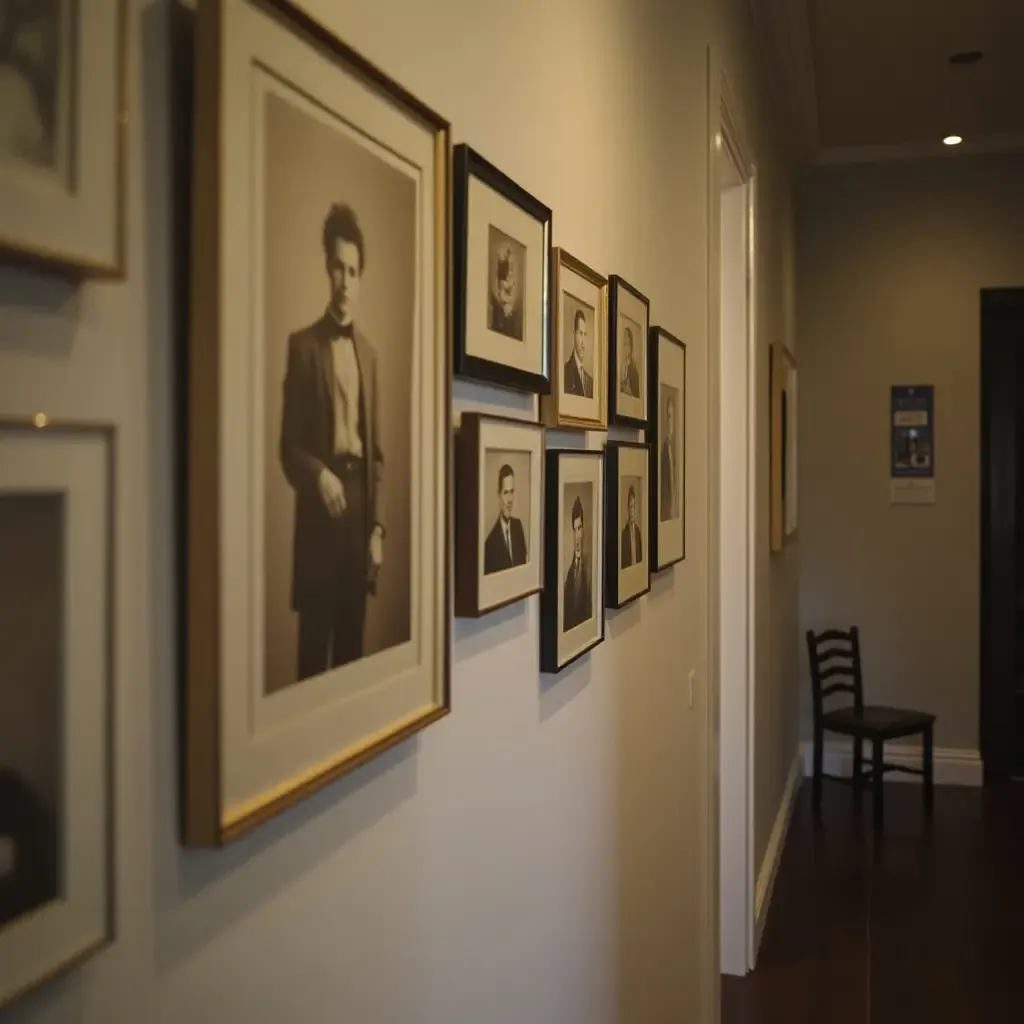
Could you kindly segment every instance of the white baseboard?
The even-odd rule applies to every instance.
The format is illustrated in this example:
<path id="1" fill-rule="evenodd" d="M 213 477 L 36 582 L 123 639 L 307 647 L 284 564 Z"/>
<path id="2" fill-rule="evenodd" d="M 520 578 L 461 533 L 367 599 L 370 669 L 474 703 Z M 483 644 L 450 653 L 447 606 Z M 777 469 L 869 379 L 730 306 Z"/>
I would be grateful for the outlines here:
<path id="1" fill-rule="evenodd" d="M 962 748 L 935 748 L 933 752 L 935 783 L 939 785 L 983 786 L 983 765 L 979 751 Z M 826 742 L 824 754 L 824 770 L 827 774 L 852 775 L 852 741 L 841 742 Z M 922 764 L 922 753 L 920 745 L 885 743 L 885 759 L 887 763 L 920 769 Z M 813 774 L 813 744 L 806 741 L 803 745 L 804 774 L 809 777 Z M 886 774 L 886 780 L 920 783 L 921 777 L 898 772 Z M 870 744 L 865 743 L 865 761 L 870 764 Z"/>
<path id="2" fill-rule="evenodd" d="M 752 967 L 756 965 L 762 937 L 789 828 L 798 792 L 803 778 L 804 760 L 802 752 L 798 749 L 789 773 L 780 805 L 763 861 L 758 872 L 755 895 L 754 941 Z"/>

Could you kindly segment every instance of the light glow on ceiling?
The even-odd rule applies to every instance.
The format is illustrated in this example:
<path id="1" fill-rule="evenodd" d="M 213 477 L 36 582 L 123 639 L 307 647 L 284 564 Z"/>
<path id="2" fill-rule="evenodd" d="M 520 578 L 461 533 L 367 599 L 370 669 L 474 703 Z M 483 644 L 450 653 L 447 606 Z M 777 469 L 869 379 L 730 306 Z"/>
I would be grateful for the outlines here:
<path id="1" fill-rule="evenodd" d="M 961 136 L 957 135 L 949 135 L 942 140 L 945 146 L 955 146 L 961 144 L 963 140 Z"/>

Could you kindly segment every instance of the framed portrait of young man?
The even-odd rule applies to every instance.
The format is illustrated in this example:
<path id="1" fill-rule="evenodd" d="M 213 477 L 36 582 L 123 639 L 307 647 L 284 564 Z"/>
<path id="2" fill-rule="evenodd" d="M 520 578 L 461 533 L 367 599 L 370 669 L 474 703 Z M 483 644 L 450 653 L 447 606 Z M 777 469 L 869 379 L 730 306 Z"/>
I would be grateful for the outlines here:
<path id="1" fill-rule="evenodd" d="M 549 390 L 551 374 L 550 282 L 552 211 L 466 144 L 454 148 L 454 329 L 455 371 L 458 375 L 520 391 L 542 394 Z"/>
<path id="2" fill-rule="evenodd" d="M 553 253 L 554 281 L 553 379 L 550 394 L 541 397 L 541 418 L 548 426 L 600 430 L 607 428 L 607 282 L 605 278 L 563 249 L 557 247 Z"/>
<path id="3" fill-rule="evenodd" d="M 450 135 L 448 123 L 290 4 L 279 0 L 205 0 L 198 9 L 189 447 L 187 744 L 184 827 L 188 843 L 221 845 L 448 712 L 450 421 L 448 300 L 448 197 Z"/>
<path id="4" fill-rule="evenodd" d="M 545 509 L 546 541 L 544 588 L 541 599 L 541 671 L 549 673 L 559 672 L 603 641 L 605 624 L 603 594 L 605 545 L 602 509 L 605 465 L 604 452 L 584 450 L 549 450 L 546 455 Z"/>
<path id="5" fill-rule="evenodd" d="M 605 521 L 606 539 L 605 563 L 606 575 L 605 595 L 607 607 L 621 609 L 650 590 L 650 552 L 649 533 L 650 519 L 647 507 L 650 495 L 649 446 L 638 442 L 610 441 L 606 445 Z"/>
<path id="6" fill-rule="evenodd" d="M 608 323 L 609 349 L 609 423 L 645 429 L 648 422 L 648 359 L 646 351 L 649 327 L 649 300 L 635 288 L 618 275 L 613 275 L 609 280 Z"/>
<path id="7" fill-rule="evenodd" d="M 685 444 L 686 434 L 686 346 L 680 339 L 660 326 L 653 326 L 649 336 L 649 422 L 646 434 L 655 463 L 650 510 L 651 569 L 657 573 L 686 558 Z"/>
<path id="8" fill-rule="evenodd" d="M 0 4 L 0 260 L 53 271 L 74 279 L 121 277 L 125 269 L 125 177 L 127 121 L 126 85 L 127 0 L 3 0 Z"/>
<path id="9" fill-rule="evenodd" d="M 469 412 L 462 414 L 456 446 L 455 615 L 475 618 L 539 592 L 543 585 L 543 537 L 544 428 L 537 423 Z"/>

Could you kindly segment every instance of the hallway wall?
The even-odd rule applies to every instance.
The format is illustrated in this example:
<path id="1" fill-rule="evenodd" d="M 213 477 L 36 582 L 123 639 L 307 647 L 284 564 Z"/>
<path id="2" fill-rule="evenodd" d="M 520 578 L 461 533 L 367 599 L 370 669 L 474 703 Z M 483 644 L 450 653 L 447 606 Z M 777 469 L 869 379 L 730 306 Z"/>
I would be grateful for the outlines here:
<path id="1" fill-rule="evenodd" d="M 869 701 L 929 709 L 937 714 L 936 746 L 976 751 L 979 746 L 979 604 L 980 288 L 1024 285 L 1024 158 L 951 156 L 946 161 L 828 170 L 800 184 L 798 195 L 798 333 L 800 337 L 800 614 L 802 628 L 860 624 Z M 888 502 L 889 387 L 894 384 L 935 384 L 936 505 L 892 506 Z M 809 737 L 809 682 L 804 685 L 804 737 Z"/>
<path id="2" fill-rule="evenodd" d="M 128 276 L 124 282 L 73 287 L 32 273 L 0 270 L 0 412 L 111 421 L 118 427 L 115 647 L 117 942 L 85 967 L 0 1016 L 6 1024 L 180 1024 L 184 1021 L 266 1024 L 350 1021 L 371 1024 L 612 1024 L 710 1021 L 718 984 L 707 915 L 706 684 L 708 661 L 708 47 L 713 47 L 732 77 L 763 174 L 764 252 L 757 289 L 763 343 L 784 331 L 778 257 L 789 219 L 787 180 L 780 163 L 745 0 L 525 0 L 514 6 L 459 0 L 305 1 L 302 6 L 452 122 L 454 141 L 467 141 L 554 209 L 554 241 L 605 273 L 619 272 L 650 295 L 653 318 L 687 341 L 687 560 L 654 580 L 649 597 L 608 618 L 606 643 L 557 678 L 538 674 L 538 599 L 453 627 L 452 715 L 219 853 L 183 851 L 177 841 L 176 685 L 178 655 L 174 461 L 180 425 L 172 383 L 183 340 L 185 290 L 174 278 L 174 238 L 185 223 L 171 202 L 174 166 L 185 166 L 170 144 L 170 0 L 129 0 Z M 768 687 L 791 680 L 779 634 L 796 612 L 767 606 L 789 588 L 784 569 L 765 575 L 758 618 Z M 759 695 L 759 791 L 769 821 L 779 778 L 774 731 L 789 726 L 771 687 Z M 457 381 L 455 406 L 531 415 L 534 400 Z M 697 672 L 696 706 L 688 708 L 687 672 Z M 767 393 L 765 345 L 758 369 Z"/>

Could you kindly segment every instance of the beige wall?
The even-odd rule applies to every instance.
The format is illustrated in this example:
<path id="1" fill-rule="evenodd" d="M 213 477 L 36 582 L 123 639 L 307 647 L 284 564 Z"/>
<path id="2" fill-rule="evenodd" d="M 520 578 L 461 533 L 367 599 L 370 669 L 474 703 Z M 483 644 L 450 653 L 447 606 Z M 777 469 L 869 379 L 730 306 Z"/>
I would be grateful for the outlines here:
<path id="1" fill-rule="evenodd" d="M 861 625 L 868 700 L 935 711 L 937 746 L 977 750 L 979 690 L 979 289 L 1024 284 L 1024 159 L 1008 157 L 972 158 L 951 156 L 947 161 L 828 171 L 800 186 L 798 220 L 800 383 L 801 623 L 805 628 L 854 624 Z M 889 389 L 892 384 L 934 384 L 937 505 L 892 507 L 888 501 Z"/>
<path id="2" fill-rule="evenodd" d="M 763 175 L 764 255 L 758 287 L 761 392 L 767 394 L 767 340 L 782 332 L 779 257 L 787 214 L 766 112 L 769 92 L 755 68 L 745 0 L 574 0 L 489 4 L 473 0 L 383 0 L 352 4 L 307 0 L 302 6 L 454 123 L 454 131 L 554 209 L 554 241 L 602 271 L 620 273 L 651 297 L 653 317 L 688 343 L 687 471 L 688 559 L 654 581 L 649 597 L 608 618 L 606 642 L 557 679 L 538 675 L 538 599 L 453 628 L 453 715 L 221 853 L 184 852 L 177 844 L 176 655 L 176 405 L 171 385 L 179 352 L 182 293 L 172 289 L 173 236 L 181 220 L 172 205 L 167 49 L 169 3 L 131 0 L 127 281 L 74 289 L 35 274 L 0 271 L 0 411 L 113 421 L 118 428 L 116 683 L 117 943 L 65 983 L 50 987 L 5 1018 L 13 1024 L 206 1021 L 305 1022 L 644 1024 L 710 1020 L 718 983 L 709 949 L 705 780 L 708 619 L 708 177 L 707 50 L 711 46 L 730 72 Z M 760 554 L 760 580 L 759 799 L 769 820 L 785 762 L 786 617 L 788 565 Z M 533 401 L 460 381 L 455 407 L 532 412 Z M 687 707 L 687 672 L 697 672 L 696 707 Z M 766 479 L 759 508 L 767 544 Z"/>

